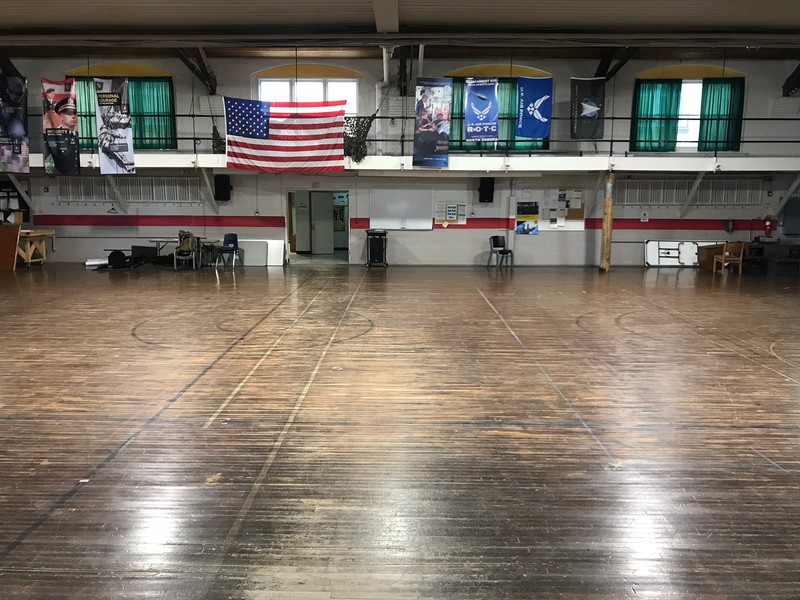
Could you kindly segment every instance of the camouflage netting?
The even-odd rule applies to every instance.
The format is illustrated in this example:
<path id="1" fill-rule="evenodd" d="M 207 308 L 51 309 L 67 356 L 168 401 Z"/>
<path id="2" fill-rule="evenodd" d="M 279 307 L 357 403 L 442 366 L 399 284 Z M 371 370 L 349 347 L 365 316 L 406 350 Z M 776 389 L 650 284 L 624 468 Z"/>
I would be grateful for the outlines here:
<path id="1" fill-rule="evenodd" d="M 368 117 L 345 117 L 344 132 L 344 154 L 352 159 L 356 163 L 360 162 L 368 155 L 367 146 L 367 138 L 373 122 L 375 118 L 375 114 Z"/>

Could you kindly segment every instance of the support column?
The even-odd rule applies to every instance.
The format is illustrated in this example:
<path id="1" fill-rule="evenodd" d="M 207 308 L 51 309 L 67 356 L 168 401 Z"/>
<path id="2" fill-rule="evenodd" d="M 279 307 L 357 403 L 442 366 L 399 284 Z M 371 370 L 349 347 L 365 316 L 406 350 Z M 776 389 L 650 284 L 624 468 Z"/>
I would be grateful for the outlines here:
<path id="1" fill-rule="evenodd" d="M 614 187 L 615 177 L 613 173 L 609 172 L 606 179 L 606 186 L 604 206 L 600 263 L 599 268 L 600 272 L 606 272 L 610 269 L 611 249 L 613 222 Z"/>

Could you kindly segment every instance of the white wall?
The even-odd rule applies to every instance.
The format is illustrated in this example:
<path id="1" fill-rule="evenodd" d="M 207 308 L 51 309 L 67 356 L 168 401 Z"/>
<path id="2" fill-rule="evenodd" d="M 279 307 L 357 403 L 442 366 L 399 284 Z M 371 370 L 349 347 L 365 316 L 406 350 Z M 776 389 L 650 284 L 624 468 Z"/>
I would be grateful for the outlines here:
<path id="1" fill-rule="evenodd" d="M 182 217 L 285 217 L 287 193 L 305 190 L 347 190 L 350 194 L 350 219 L 370 219 L 370 190 L 389 187 L 431 191 L 434 202 L 467 203 L 470 222 L 513 217 L 512 194 L 523 187 L 537 191 L 564 187 L 583 190 L 588 206 L 586 218 L 602 218 L 602 189 L 597 172 L 542 172 L 539 177 L 496 170 L 468 173 L 404 171 L 384 172 L 350 172 L 339 175 L 298 176 L 254 174 L 220 169 L 209 171 L 230 173 L 233 189 L 230 201 L 216 206 L 208 201 L 192 205 L 130 204 L 128 216 L 170 216 L 178 223 Z M 542 231 L 540 235 L 519 237 L 500 228 L 454 228 L 389 233 L 387 254 L 390 264 L 449 265 L 477 265 L 486 263 L 489 235 L 506 232 L 518 265 L 597 265 L 599 253 L 598 231 Z M 222 95 L 254 97 L 256 83 L 253 72 L 291 62 L 284 59 L 210 59 L 219 81 L 218 96 L 210 97 L 177 58 L 132 58 L 127 61 L 114 60 L 162 68 L 173 76 L 177 113 L 217 114 L 217 125 L 223 133 Z M 178 226 L 144 226 L 135 224 L 122 227 L 69 225 L 57 226 L 58 250 L 50 260 L 77 262 L 103 254 L 103 249 L 177 233 Z M 638 219 L 644 209 L 654 224 L 663 219 L 755 219 L 772 212 L 797 173 L 770 173 L 774 194 L 758 206 L 690 207 L 682 217 L 676 208 L 637 206 L 615 208 L 616 219 Z M 774 101 L 781 96 L 781 85 L 797 65 L 790 61 L 729 61 L 726 66 L 747 75 L 745 117 L 767 118 Z M 664 229 L 616 229 L 611 264 L 643 264 L 643 241 L 647 239 L 709 239 L 753 237 L 758 232 L 738 231 L 730 237 L 721 230 Z M 607 115 L 623 118 L 606 124 L 606 137 L 627 138 L 635 74 L 662 65 L 654 61 L 629 61 L 607 86 Z M 106 216 L 111 204 L 60 202 L 54 180 L 35 170 L 28 184 L 37 215 Z M 40 111 L 39 76 L 60 79 L 66 71 L 86 64 L 76 59 L 15 59 L 15 65 L 29 78 L 29 106 L 32 115 Z M 567 117 L 570 76 L 591 76 L 597 62 L 548 60 L 528 64 L 555 75 L 556 116 Z M 383 73 L 380 59 L 336 60 L 315 61 L 347 67 L 363 73 L 360 100 L 361 114 L 370 115 L 386 90 L 375 88 Z M 745 138 L 769 140 L 800 140 L 800 119 L 787 123 L 761 121 L 745 123 Z M 573 156 L 577 150 L 608 155 L 611 150 L 609 142 L 554 142 L 548 157 Z M 745 143 L 739 156 L 800 156 L 797 144 Z M 460 67 L 497 61 L 477 59 L 466 61 L 425 59 L 426 75 L 435 76 Z M 278 226 L 236 226 L 239 236 L 263 239 L 286 239 L 286 232 Z M 179 136 L 210 135 L 211 120 L 178 118 Z M 351 264 L 365 263 L 366 236 L 362 228 L 349 233 Z M 495 202 L 487 204 L 478 203 L 476 185 L 480 175 L 496 176 Z M 199 176 L 197 169 L 152 169 L 141 169 L 138 175 L 175 176 Z M 229 227 L 205 225 L 195 232 L 208 237 L 221 237 Z M 554 122 L 554 137 L 568 138 L 568 120 Z M 42 135 L 37 116 L 29 118 L 31 138 Z M 383 125 L 380 132 L 399 138 L 402 128 Z M 192 154 L 195 147 L 191 139 L 180 142 L 180 150 Z M 624 155 L 626 143 L 614 144 L 614 155 Z M 210 142 L 202 142 L 196 152 L 210 152 Z M 530 170 L 536 170 L 539 158 L 529 158 Z M 682 177 L 694 178 L 697 172 L 683 172 Z M 98 176 L 97 170 L 85 170 L 85 174 Z M 42 146 L 32 141 L 33 152 Z M 91 63 L 107 62 L 97 57 Z"/>

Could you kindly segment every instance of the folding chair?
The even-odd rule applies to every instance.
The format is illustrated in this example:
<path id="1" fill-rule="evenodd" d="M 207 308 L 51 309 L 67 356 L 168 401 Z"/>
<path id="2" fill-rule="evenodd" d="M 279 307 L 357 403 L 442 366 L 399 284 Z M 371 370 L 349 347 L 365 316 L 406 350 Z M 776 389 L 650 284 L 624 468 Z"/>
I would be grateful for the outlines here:
<path id="1" fill-rule="evenodd" d="M 513 250 L 506 247 L 506 241 L 505 236 L 499 235 L 489 237 L 490 249 L 489 257 L 487 263 L 487 267 L 491 265 L 492 257 L 496 255 L 497 257 L 497 268 L 501 267 L 510 258 L 510 266 L 514 266 Z"/>

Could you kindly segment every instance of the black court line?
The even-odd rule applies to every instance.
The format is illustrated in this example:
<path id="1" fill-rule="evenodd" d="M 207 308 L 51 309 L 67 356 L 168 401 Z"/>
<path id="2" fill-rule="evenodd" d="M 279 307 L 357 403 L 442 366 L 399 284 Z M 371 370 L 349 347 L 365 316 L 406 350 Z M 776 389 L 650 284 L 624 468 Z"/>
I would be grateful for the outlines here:
<path id="1" fill-rule="evenodd" d="M 132 443 L 147 429 L 160 418 L 160 416 L 196 384 L 224 358 L 282 305 L 313 279 L 317 273 L 312 272 L 309 276 L 258 320 L 255 324 L 229 344 L 226 348 L 193 379 L 189 382 L 170 399 L 135 432 L 92 468 L 90 472 L 84 479 L 90 479 L 110 464 Z M 10 554 L 57 511 L 66 505 L 72 497 L 76 495 L 82 486 L 79 482 L 53 502 L 44 513 L 24 530 L 0 552 L 0 560 L 7 558 Z"/>

